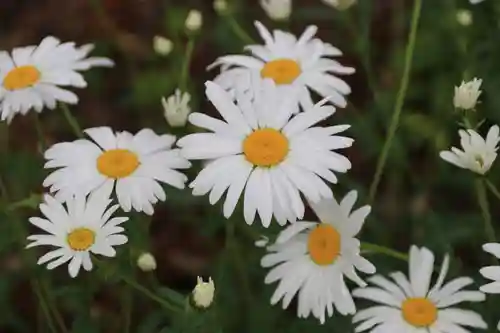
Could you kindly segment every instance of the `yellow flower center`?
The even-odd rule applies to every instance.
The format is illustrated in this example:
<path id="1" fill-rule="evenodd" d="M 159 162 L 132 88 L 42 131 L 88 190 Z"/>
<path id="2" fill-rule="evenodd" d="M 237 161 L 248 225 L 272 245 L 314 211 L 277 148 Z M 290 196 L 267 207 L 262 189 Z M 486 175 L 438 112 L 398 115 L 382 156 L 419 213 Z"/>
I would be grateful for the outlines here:
<path id="1" fill-rule="evenodd" d="M 299 65 L 296 61 L 289 59 L 280 59 L 274 60 L 267 62 L 261 70 L 261 78 L 272 78 L 277 85 L 287 84 L 291 84 L 301 73 L 301 69 Z"/>
<path id="2" fill-rule="evenodd" d="M 339 232 L 332 226 L 328 224 L 319 224 L 316 228 L 309 233 L 308 240 L 308 251 L 311 259 L 318 265 L 330 265 L 337 259 L 340 254 L 341 246 L 341 237 Z"/>
<path id="3" fill-rule="evenodd" d="M 8 72 L 3 81 L 3 85 L 5 89 L 9 90 L 13 90 L 22 89 L 31 86 L 35 84 L 39 81 L 41 75 L 37 68 L 28 64 L 27 66 L 23 66 L 17 67 Z"/>
<path id="4" fill-rule="evenodd" d="M 77 228 L 71 231 L 67 236 L 67 242 L 70 248 L 75 251 L 85 251 L 89 249 L 93 245 L 95 241 L 95 232 L 87 228 L 81 227 L 83 228 Z"/>
<path id="5" fill-rule="evenodd" d="M 270 167 L 278 164 L 284 160 L 288 153 L 289 147 L 288 139 L 280 132 L 271 128 L 263 128 L 255 131 L 248 136 L 246 138 L 243 142 L 243 151 L 246 158 L 249 162 L 256 166 L 263 167 Z"/>
<path id="6" fill-rule="evenodd" d="M 431 301 L 426 298 L 408 298 L 403 302 L 402 307 L 402 314 L 404 319 L 410 324 L 416 327 L 424 327 L 428 326 L 432 324 L 436 321 L 438 312 L 436 306 Z"/>
<path id="7" fill-rule="evenodd" d="M 117 179 L 126 177 L 133 173 L 138 167 L 140 163 L 137 155 L 129 150 L 125 149 L 112 149 L 114 150 L 109 150 L 102 153 L 97 160 L 97 168 L 100 173 L 108 177 Z"/>

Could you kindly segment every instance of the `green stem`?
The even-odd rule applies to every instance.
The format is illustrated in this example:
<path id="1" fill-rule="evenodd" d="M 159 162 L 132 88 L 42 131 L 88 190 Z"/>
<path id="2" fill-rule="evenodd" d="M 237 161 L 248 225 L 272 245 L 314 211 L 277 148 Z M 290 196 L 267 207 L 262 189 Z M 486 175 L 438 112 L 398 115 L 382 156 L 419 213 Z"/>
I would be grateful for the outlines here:
<path id="1" fill-rule="evenodd" d="M 246 302 L 249 307 L 252 303 L 252 294 L 248 277 L 242 265 L 243 262 L 240 257 L 240 254 L 236 240 L 235 233 L 234 222 L 228 219 L 226 222 L 226 239 L 225 250 L 232 259 L 237 276 L 243 289 L 243 294 Z"/>
<path id="2" fill-rule="evenodd" d="M 407 254 L 379 245 L 371 243 L 363 242 L 362 241 L 361 248 L 363 251 L 378 253 L 401 260 L 408 261 L 409 258 Z"/>
<path id="3" fill-rule="evenodd" d="M 231 15 L 227 15 L 227 20 L 230 26 L 233 31 L 241 40 L 243 42 L 246 44 L 255 44 L 255 42 L 251 36 L 244 30 L 235 18 Z"/>
<path id="4" fill-rule="evenodd" d="M 186 47 L 186 51 L 182 68 L 181 73 L 180 83 L 180 87 L 183 92 L 186 91 L 187 87 L 187 83 L 189 72 L 190 65 L 195 43 L 194 38 L 195 37 L 189 37 L 189 39 Z"/>
<path id="5" fill-rule="evenodd" d="M 474 129 L 474 127 L 473 127 L 471 122 L 470 121 L 467 117 L 467 116 L 464 115 L 463 119 L 463 123 L 467 130 L 468 129 Z"/>
<path id="6" fill-rule="evenodd" d="M 54 322 L 50 314 L 48 306 L 41 291 L 41 288 L 38 281 L 34 278 L 31 282 L 32 288 L 35 293 L 36 294 L 39 301 L 40 307 L 47 321 L 47 323 L 51 332 L 56 333 L 57 333 Z"/>
<path id="7" fill-rule="evenodd" d="M 44 137 L 42 124 L 38 113 L 36 112 L 32 112 L 35 126 L 38 138 L 38 142 L 39 142 L 42 153 L 44 151 L 46 146 L 45 137 Z"/>
<path id="8" fill-rule="evenodd" d="M 76 119 L 71 113 L 71 112 L 66 104 L 62 103 L 60 103 L 61 108 L 63 112 L 65 118 L 67 122 L 70 126 L 75 135 L 79 138 L 83 138 L 84 136 L 82 131 Z"/>
<path id="9" fill-rule="evenodd" d="M 124 331 L 125 333 L 129 333 L 130 331 L 131 324 L 132 304 L 132 294 L 129 286 L 125 286 L 122 290 L 122 309 L 124 320 Z M 133 268 L 132 261 L 132 255 L 130 251 L 128 251 L 129 263 Z"/>
<path id="10" fill-rule="evenodd" d="M 64 333 L 68 333 L 68 329 L 67 329 L 62 316 L 57 307 L 56 303 L 55 303 L 51 293 L 50 294 L 50 289 L 46 282 L 45 283 L 42 279 L 39 284 L 40 284 L 40 292 L 45 294 L 46 296 L 48 309 L 52 312 L 54 318 L 61 331 Z"/>
<path id="11" fill-rule="evenodd" d="M 494 194 L 496 198 L 500 200 L 500 192 L 496 187 L 490 180 L 486 179 L 485 178 L 485 182 L 490 191 Z"/>
<path id="12" fill-rule="evenodd" d="M 54 322 L 50 313 L 50 306 L 52 303 L 50 299 L 46 300 L 44 296 L 43 289 L 43 285 L 38 279 L 34 278 L 30 280 L 31 286 L 38 299 L 40 306 L 40 308 L 47 321 L 50 331 L 54 333 L 58 333 L 57 332 Z M 16 233 L 22 245 L 21 254 L 23 261 L 31 263 L 36 261 L 32 258 L 32 254 L 24 249 L 26 236 L 25 224 L 21 223 L 17 220 L 14 220 L 12 224 L 14 225 Z M 0 174 L 0 181 L 1 195 L 8 203 L 10 200 L 10 195 L 7 187 L 2 176 Z M 58 315 L 57 309 L 54 303 L 53 307 L 53 311 L 54 317 Z M 64 324 L 61 327 L 62 332 L 67 333 Z M 9 214 L 11 210 L 7 210 L 6 213 Z M 12 218 L 16 218 L 13 215 Z M 46 294 L 48 295 L 48 290 Z"/>
<path id="13" fill-rule="evenodd" d="M 387 159 L 399 122 L 400 117 L 404 103 L 409 82 L 417 33 L 422 4 L 422 0 L 414 0 L 414 2 L 410 32 L 405 54 L 405 62 L 403 74 L 400 87 L 397 96 L 391 121 L 388 132 L 388 135 L 383 147 L 382 152 L 378 160 L 376 170 L 369 192 L 368 202 L 373 203 L 376 195 L 377 189 L 381 179 Z"/>
<path id="14" fill-rule="evenodd" d="M 152 300 L 158 303 L 166 309 L 174 313 L 178 313 L 183 311 L 183 309 L 180 309 L 171 304 L 148 289 L 141 285 L 135 281 L 125 276 L 121 275 L 120 278 L 127 284 Z"/>
<path id="15" fill-rule="evenodd" d="M 484 180 L 482 179 L 476 179 L 475 183 L 476 187 L 476 191 L 478 202 L 481 212 L 483 218 L 486 235 L 489 242 L 496 243 L 496 239 L 494 227 L 493 227 L 489 210 L 489 206 L 487 196 L 487 192 Z"/>

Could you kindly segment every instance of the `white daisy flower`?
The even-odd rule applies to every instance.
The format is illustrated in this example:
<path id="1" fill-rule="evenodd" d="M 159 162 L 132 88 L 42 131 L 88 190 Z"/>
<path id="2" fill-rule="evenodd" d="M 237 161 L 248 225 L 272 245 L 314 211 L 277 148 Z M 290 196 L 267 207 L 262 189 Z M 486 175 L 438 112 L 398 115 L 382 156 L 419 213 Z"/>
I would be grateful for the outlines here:
<path id="1" fill-rule="evenodd" d="M 283 310 L 288 307 L 293 297 L 298 293 L 298 306 L 297 315 L 301 318 L 306 318 L 311 314 L 324 324 L 326 316 L 331 317 L 335 309 L 343 315 L 353 314 L 356 310 L 353 300 L 344 280 L 344 276 L 361 286 L 367 285 L 357 274 L 356 269 L 368 274 L 373 274 L 376 270 L 372 264 L 360 255 L 360 242 L 355 236 L 359 233 L 371 209 L 368 205 L 352 211 L 353 207 L 357 198 L 357 191 L 350 191 L 339 204 L 334 198 L 323 200 L 317 203 L 311 203 L 312 208 L 321 222 L 295 222 L 280 233 L 275 243 L 267 248 L 270 253 L 264 256 L 261 261 L 262 267 L 270 267 L 274 266 L 265 278 L 265 283 L 269 284 L 280 280 L 279 284 L 271 299 L 271 304 L 276 304 L 282 299 Z"/>
<path id="2" fill-rule="evenodd" d="M 121 234 L 125 229 L 119 225 L 128 220 L 128 217 L 110 217 L 118 209 L 119 205 L 108 207 L 112 200 L 108 199 L 103 192 L 95 192 L 86 199 L 83 195 L 74 197 L 67 201 L 67 208 L 61 203 L 48 195 L 44 195 L 45 203 L 40 204 L 40 210 L 46 218 L 33 217 L 29 219 L 30 223 L 47 232 L 48 234 L 29 235 L 28 240 L 32 241 L 26 248 L 45 245 L 53 246 L 58 248 L 45 254 L 37 260 L 40 265 L 48 262 L 47 269 L 53 269 L 69 261 L 68 269 L 71 277 L 77 276 L 81 266 L 88 272 L 93 268 L 90 253 L 111 257 L 116 256 L 115 246 L 125 244 L 128 240 L 126 236 Z"/>
<path id="3" fill-rule="evenodd" d="M 0 51 L 0 105 L 1 119 L 10 122 L 15 115 L 19 113 L 25 115 L 31 108 L 40 113 L 44 107 L 54 110 L 57 101 L 72 104 L 78 103 L 78 97 L 72 92 L 61 88 L 58 86 L 70 86 L 80 88 L 86 87 L 87 83 L 79 71 L 87 70 L 95 66 L 111 67 L 115 64 L 109 59 L 98 57 L 87 57 L 94 47 L 91 43 L 76 48 L 74 41 L 61 43 L 57 38 L 50 36 L 43 39 L 38 46 L 30 46 L 15 48 L 10 56 L 6 51 Z"/>
<path id="4" fill-rule="evenodd" d="M 440 157 L 444 160 L 461 168 L 470 170 L 476 173 L 484 175 L 491 167 L 497 156 L 498 144 L 500 142 L 499 127 L 495 125 L 490 128 L 487 134 L 486 140 L 481 137 L 477 132 L 471 129 L 465 130 L 459 130 L 459 134 L 461 139 L 461 144 L 463 151 L 458 149 L 452 146 L 451 151 L 444 151 L 440 152 Z"/>
<path id="5" fill-rule="evenodd" d="M 480 287 L 480 290 L 485 293 L 494 294 L 500 294 L 500 266 L 488 266 L 480 269 L 480 274 L 484 277 L 493 281 L 487 284 Z M 488 243 L 483 245 L 483 250 L 493 255 L 498 259 L 500 259 L 500 243 Z M 497 325 L 497 330 L 500 330 L 500 321 Z"/>
<path id="6" fill-rule="evenodd" d="M 214 133 L 199 133 L 187 135 L 178 141 L 183 156 L 189 159 L 213 159 L 188 187 L 193 188 L 193 195 L 204 195 L 210 192 L 209 199 L 211 204 L 215 204 L 227 189 L 228 193 L 224 204 L 223 213 L 226 218 L 231 216 L 243 191 L 244 193 L 244 217 L 248 224 L 253 223 L 257 211 L 264 226 L 268 227 L 273 215 L 282 226 L 287 220 L 292 222 L 304 215 L 304 205 L 299 193 L 301 192 L 310 200 L 315 202 L 332 196 L 331 190 L 320 177 L 332 183 L 337 183 L 337 178 L 332 171 L 347 172 L 351 167 L 350 160 L 332 150 L 350 147 L 354 139 L 334 135 L 349 128 L 348 124 L 328 127 L 311 127 L 335 113 L 335 108 L 318 103 L 310 113 L 302 113 L 290 119 L 290 107 L 276 95 L 274 84 L 268 79 L 268 86 L 252 103 L 247 99 L 241 97 L 238 105 L 234 104 L 229 94 L 217 85 L 210 81 L 206 83 L 206 94 L 225 121 L 219 120 L 200 113 L 192 113 L 188 119 L 193 125 L 210 130 Z"/>
<path id="7" fill-rule="evenodd" d="M 182 169 L 189 168 L 191 163 L 179 155 L 179 149 L 170 149 L 175 141 L 175 136 L 169 135 L 157 135 L 150 129 L 144 129 L 138 132 L 135 136 L 126 131 L 114 133 L 109 127 L 97 127 L 83 131 L 95 142 L 85 139 L 55 144 L 45 152 L 46 163 L 44 168 L 60 168 L 48 176 L 43 183 L 43 187 L 50 187 L 50 192 L 56 192 L 55 197 L 59 200 L 64 201 L 76 194 L 87 194 L 102 188 L 104 192 L 110 195 L 116 182 L 116 193 L 118 201 L 124 211 L 129 212 L 132 208 L 136 211 L 142 211 L 149 215 L 154 214 L 153 204 L 166 199 L 166 195 L 159 182 L 168 184 L 179 189 L 184 189 L 187 176 L 173 169 Z"/>
<path id="8" fill-rule="evenodd" d="M 221 65 L 222 72 L 216 77 L 215 82 L 231 92 L 233 96 L 241 94 L 251 94 L 262 83 L 262 79 L 272 79 L 278 87 L 278 92 L 295 102 L 295 112 L 299 110 L 299 104 L 304 111 L 311 109 L 314 104 L 309 89 L 311 89 L 337 106 L 345 107 L 347 103 L 344 97 L 352 92 L 348 84 L 332 74 L 354 74 L 354 68 L 342 66 L 339 62 L 328 58 L 342 55 L 341 51 L 333 46 L 314 37 L 317 30 L 317 26 L 309 26 L 298 39 L 292 34 L 279 30 L 274 30 L 273 35 L 259 22 L 254 23 L 266 45 L 250 45 L 245 48 L 252 53 L 252 56 L 240 55 L 229 55 L 218 58 L 208 69 Z"/>
<path id="9" fill-rule="evenodd" d="M 445 256 L 436 284 L 430 289 L 430 283 L 434 265 L 434 255 L 429 249 L 412 246 L 410 250 L 409 267 L 409 281 L 401 271 L 390 274 L 393 281 L 379 275 L 372 277 L 368 281 L 377 286 L 358 289 L 353 291 L 353 296 L 366 299 L 381 304 L 357 312 L 353 319 L 353 323 L 359 323 L 354 332 L 369 330 L 374 333 L 383 333 L 404 332 L 425 333 L 429 332 L 436 333 L 468 332 L 462 326 L 486 329 L 487 325 L 480 315 L 473 311 L 452 307 L 462 302 L 479 302 L 485 300 L 485 295 L 479 291 L 463 290 L 463 288 L 473 283 L 473 279 L 466 277 L 456 278 L 444 285 L 444 281 L 449 267 L 449 257 Z"/>

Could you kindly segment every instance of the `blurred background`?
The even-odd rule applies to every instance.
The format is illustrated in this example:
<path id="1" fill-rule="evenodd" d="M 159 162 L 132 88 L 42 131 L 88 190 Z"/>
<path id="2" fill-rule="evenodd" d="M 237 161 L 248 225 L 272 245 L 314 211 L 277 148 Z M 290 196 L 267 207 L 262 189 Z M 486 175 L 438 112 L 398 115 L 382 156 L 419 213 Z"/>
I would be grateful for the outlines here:
<path id="1" fill-rule="evenodd" d="M 295 303 L 285 311 L 268 303 L 276 285 L 263 285 L 264 271 L 259 264 L 263 251 L 252 244 L 259 235 L 273 236 L 280 230 L 274 226 L 266 230 L 257 223 L 247 228 L 240 206 L 230 219 L 236 226 L 237 242 L 233 251 L 224 251 L 226 220 L 222 217 L 220 203 L 211 207 L 207 197 L 193 197 L 189 190 L 181 191 L 167 188 L 168 202 L 157 205 L 152 219 L 136 214 L 126 226 L 131 243 L 120 248 L 118 258 L 106 260 L 106 267 L 70 279 L 64 265 L 52 272 L 36 265 L 36 250 L 24 251 L 25 241 L 18 233 L 27 232 L 28 216 L 38 216 L 36 194 L 44 193 L 41 184 L 47 173 L 43 168 L 43 148 L 38 139 L 34 118 L 30 115 L 16 117 L 10 125 L 0 124 L 0 171 L 3 178 L 0 220 L 0 333 L 49 332 L 37 294 L 40 289 L 60 311 L 59 323 L 72 333 L 243 332 L 354 332 L 349 319 L 336 315 L 321 326 L 315 318 L 297 320 Z M 357 141 L 345 152 L 354 166 L 332 189 L 339 198 L 353 188 L 359 191 L 358 205 L 364 204 L 392 113 L 402 71 L 412 5 L 411 0 L 358 0 L 358 4 L 345 11 L 339 11 L 325 5 L 319 0 L 294 0 L 292 17 L 284 24 L 268 19 L 256 0 L 229 1 L 232 10 L 225 15 L 215 13 L 211 0 L 0 0 L 0 50 L 36 43 L 49 34 L 79 44 L 96 43 L 93 55 L 110 57 L 117 63 L 114 69 L 94 69 L 85 73 L 89 88 L 77 90 L 81 102 L 71 110 L 82 127 L 108 126 L 133 132 L 148 126 L 159 133 L 170 132 L 180 136 L 196 130 L 190 127 L 170 128 L 164 117 L 161 98 L 170 96 L 178 86 L 187 40 L 183 24 L 190 9 L 201 10 L 204 28 L 196 35 L 189 73 L 188 91 L 192 94 L 191 109 L 214 115 L 214 110 L 204 97 L 204 82 L 214 78 L 218 70 L 207 72 L 205 68 L 218 57 L 230 53 L 240 53 L 245 45 L 233 28 L 234 18 L 253 39 L 261 43 L 252 23 L 258 19 L 268 27 L 288 30 L 298 36 L 311 23 L 319 27 L 318 37 L 343 50 L 342 64 L 356 67 L 356 74 L 344 77 L 352 88 L 348 107 L 337 112 L 328 122 L 353 125 L 348 134 Z M 438 265 L 446 252 L 452 256 L 450 276 L 469 275 L 484 284 L 477 271 L 491 260 L 480 248 L 486 239 L 480 214 L 473 190 L 473 176 L 440 160 L 438 152 L 458 143 L 458 116 L 453 109 L 453 90 L 463 79 L 482 78 L 484 90 L 476 117 L 487 119 L 478 132 L 483 133 L 500 118 L 500 6 L 493 0 L 472 7 L 467 0 L 424 0 L 409 88 L 400 123 L 373 209 L 360 236 L 362 240 L 406 252 L 411 244 L 424 245 L 435 251 Z M 212 310 L 193 313 L 189 319 L 194 324 L 186 328 L 150 300 L 121 282 L 116 271 L 127 273 L 161 296 L 164 285 L 188 296 L 196 283 L 196 276 L 213 277 L 216 288 L 216 300 Z M 45 110 L 40 117 L 45 146 L 75 138 L 60 110 Z M 381 273 L 407 269 L 407 262 L 377 254 L 366 254 Z M 143 273 L 135 265 L 139 253 L 150 251 L 155 256 L 158 268 L 153 272 Z M 471 306 L 481 312 L 493 328 L 498 320 L 494 296 L 485 303 Z M 173 41 L 173 51 L 165 57 L 154 52 L 153 39 L 158 34 Z M 498 202 L 491 196 L 491 211 L 495 223 L 498 216 Z M 499 184 L 498 165 L 490 172 L 492 183 Z M 191 181 L 202 166 L 197 164 L 187 172 Z M 460 10 L 470 10 L 466 20 Z M 308 210 L 305 219 L 315 219 Z"/>

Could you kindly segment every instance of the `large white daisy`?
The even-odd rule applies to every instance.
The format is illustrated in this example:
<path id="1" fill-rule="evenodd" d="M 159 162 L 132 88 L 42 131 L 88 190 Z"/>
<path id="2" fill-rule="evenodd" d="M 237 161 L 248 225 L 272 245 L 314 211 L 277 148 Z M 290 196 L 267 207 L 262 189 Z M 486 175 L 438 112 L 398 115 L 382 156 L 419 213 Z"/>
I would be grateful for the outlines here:
<path id="1" fill-rule="evenodd" d="M 493 281 L 487 284 L 480 287 L 480 290 L 486 293 L 493 294 L 500 294 L 500 266 L 490 266 L 484 267 L 480 269 L 480 274 L 484 277 Z M 483 245 L 483 250 L 493 255 L 498 259 L 500 259 L 500 243 L 488 243 Z M 497 330 L 500 330 L 500 321 L 497 325 Z"/>
<path id="2" fill-rule="evenodd" d="M 298 317 L 307 318 L 310 314 L 319 319 L 321 323 L 325 322 L 326 316 L 331 317 L 335 309 L 343 315 L 352 314 L 356 311 L 355 305 L 344 280 L 344 276 L 361 286 L 367 285 L 357 274 L 355 269 L 370 274 L 375 273 L 375 267 L 367 260 L 360 255 L 360 242 L 355 237 L 361 229 L 367 216 L 370 212 L 370 206 L 364 206 L 352 212 L 357 196 L 357 191 L 350 191 L 339 204 L 334 198 L 323 200 L 317 203 L 311 203 L 312 208 L 321 222 L 295 222 L 280 233 L 275 243 L 267 248 L 270 253 L 264 256 L 260 262 L 263 267 L 273 267 L 264 279 L 266 284 L 281 281 L 271 299 L 271 304 L 275 304 L 282 299 L 283 308 L 287 308 L 294 296 L 298 293 Z"/>
<path id="3" fill-rule="evenodd" d="M 86 58 L 94 47 L 91 43 L 76 48 L 74 41 L 61 43 L 57 38 L 50 36 L 43 39 L 38 46 L 30 46 L 15 48 L 10 55 L 7 51 L 0 51 L 0 105 L 1 119 L 9 121 L 18 113 L 25 115 L 31 108 L 40 113 L 44 107 L 55 109 L 57 101 L 73 104 L 78 103 L 78 97 L 72 92 L 61 88 L 58 86 L 70 86 L 80 88 L 86 87 L 87 83 L 83 77 L 78 71 L 86 70 L 95 66 L 101 66 L 110 67 L 114 64 L 110 59 L 98 57 Z"/>
<path id="4" fill-rule="evenodd" d="M 45 203 L 40 204 L 40 210 L 46 218 L 33 217 L 29 219 L 30 223 L 47 232 L 48 234 L 29 235 L 28 240 L 33 241 L 26 247 L 43 246 L 52 246 L 58 248 L 43 255 L 38 261 L 40 265 L 48 263 L 47 268 L 53 269 L 69 261 L 68 269 L 71 277 L 76 277 L 81 267 L 88 271 L 92 269 L 91 253 L 113 258 L 117 254 L 113 247 L 124 244 L 128 241 L 126 236 L 121 234 L 125 229 L 119 225 L 128 220 L 128 217 L 111 217 L 120 205 L 114 205 L 108 208 L 111 201 L 103 192 L 95 192 L 87 198 L 83 196 L 74 197 L 67 201 L 67 208 L 61 203 L 49 195 L 44 195 Z"/>
<path id="5" fill-rule="evenodd" d="M 259 22 L 254 23 L 266 45 L 250 45 L 245 48 L 252 53 L 252 56 L 240 55 L 229 55 L 218 58 L 208 69 L 221 65 L 222 72 L 215 78 L 215 82 L 231 92 L 235 96 L 243 93 L 253 95 L 253 91 L 262 83 L 262 79 L 272 79 L 278 87 L 278 92 L 294 101 L 294 112 L 299 111 L 299 105 L 305 110 L 310 110 L 314 104 L 309 89 L 328 99 L 337 106 L 345 107 L 347 103 L 345 96 L 350 94 L 351 90 L 348 84 L 333 74 L 354 74 L 354 68 L 341 65 L 338 61 L 328 58 L 343 55 L 339 49 L 314 37 L 317 30 L 317 26 L 309 26 L 298 39 L 290 33 L 279 30 L 274 30 L 273 35 Z"/>
<path id="6" fill-rule="evenodd" d="M 248 224 L 253 223 L 257 211 L 264 226 L 268 227 L 273 215 L 281 225 L 303 217 L 304 205 L 299 193 L 301 192 L 310 200 L 316 202 L 323 198 L 332 197 L 332 191 L 320 177 L 332 183 L 337 183 L 337 178 L 332 171 L 345 172 L 351 168 L 351 163 L 347 158 L 333 151 L 351 146 L 353 139 L 334 135 L 348 129 L 349 125 L 340 125 L 328 127 L 310 127 L 332 115 L 335 111 L 334 107 L 317 104 L 312 112 L 300 114 L 290 119 L 290 106 L 276 94 L 274 84 L 269 79 L 265 88 L 253 103 L 242 97 L 237 105 L 233 103 L 230 95 L 219 86 L 211 82 L 206 82 L 206 95 L 214 105 L 225 121 L 219 120 L 200 113 L 194 113 L 189 116 L 189 120 L 192 124 L 209 130 L 214 133 L 199 133 L 187 135 L 178 141 L 182 155 L 189 159 L 213 159 L 188 187 L 193 188 L 193 195 L 204 195 L 210 192 L 209 199 L 211 204 L 216 203 L 227 189 L 223 211 L 225 218 L 231 216 L 242 193 L 244 190 L 244 217 Z"/>
<path id="7" fill-rule="evenodd" d="M 373 333 L 391 333 L 395 332 L 422 333 L 463 333 L 468 332 L 462 326 L 486 329 L 487 325 L 480 315 L 473 311 L 452 307 L 462 302 L 477 302 L 485 300 L 485 295 L 478 291 L 462 290 L 475 281 L 468 277 L 455 278 L 444 285 L 444 281 L 449 267 L 449 257 L 445 256 L 436 284 L 430 289 L 430 283 L 434 265 L 434 255 L 429 249 L 412 246 L 410 250 L 409 267 L 409 280 L 401 271 L 390 274 L 393 281 L 378 275 L 368 280 L 377 287 L 367 287 L 352 291 L 355 297 L 364 298 L 380 304 L 357 312 L 353 319 L 354 323 L 359 323 L 355 331 L 359 332 L 369 330 Z"/>
<path id="8" fill-rule="evenodd" d="M 116 191 L 117 199 L 124 211 L 129 212 L 132 208 L 150 215 L 154 213 L 153 204 L 166 199 L 166 195 L 159 182 L 165 183 L 180 189 L 184 189 L 187 176 L 173 169 L 182 169 L 189 168 L 191 164 L 179 154 L 179 149 L 170 149 L 175 141 L 175 136 L 169 135 L 157 135 L 150 129 L 144 129 L 138 132 L 135 136 L 126 131 L 114 133 L 108 126 L 88 129 L 84 131 L 94 142 L 85 139 L 55 144 L 45 152 L 46 163 L 44 168 L 60 168 L 48 176 L 43 183 L 43 187 L 50 187 L 50 192 L 56 192 L 55 197 L 63 201 L 70 199 L 75 194 L 87 194 L 103 187 L 103 191 L 110 195 L 116 182 Z"/>

